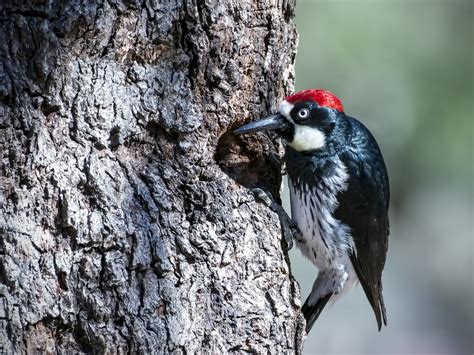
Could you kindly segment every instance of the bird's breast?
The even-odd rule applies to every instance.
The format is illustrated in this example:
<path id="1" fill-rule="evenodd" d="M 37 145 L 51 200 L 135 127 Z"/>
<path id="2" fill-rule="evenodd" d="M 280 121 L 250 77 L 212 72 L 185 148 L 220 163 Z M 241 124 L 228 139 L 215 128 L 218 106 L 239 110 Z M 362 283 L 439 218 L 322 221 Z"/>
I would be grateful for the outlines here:
<path id="1" fill-rule="evenodd" d="M 337 263 L 337 259 L 343 257 L 351 246 L 350 228 L 335 218 L 333 214 L 338 205 L 337 196 L 339 192 L 347 188 L 348 175 L 342 162 L 338 161 L 336 166 L 331 174 L 324 176 L 313 175 L 313 179 L 301 179 L 289 170 L 289 183 L 292 218 L 302 233 L 303 239 L 296 243 L 303 253 L 307 257 L 320 269 L 325 269 Z"/>

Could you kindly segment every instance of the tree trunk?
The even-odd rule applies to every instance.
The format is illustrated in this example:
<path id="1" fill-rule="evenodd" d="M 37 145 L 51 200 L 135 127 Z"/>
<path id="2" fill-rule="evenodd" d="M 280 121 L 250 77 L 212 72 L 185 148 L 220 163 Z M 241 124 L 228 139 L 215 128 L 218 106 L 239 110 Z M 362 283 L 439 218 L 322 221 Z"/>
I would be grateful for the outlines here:
<path id="1" fill-rule="evenodd" d="M 301 352 L 304 329 L 298 285 L 291 275 L 287 254 L 283 251 L 278 217 L 250 194 L 248 187 L 259 185 L 277 193 L 281 180 L 279 168 L 271 159 L 278 151 L 278 142 L 266 135 L 238 138 L 227 132 L 236 125 L 269 113 L 292 86 L 296 33 L 292 20 L 295 0 L 187 0 L 29 1 L 3 0 L 1 4 L 0 65 L 0 352 L 184 353 L 267 352 Z"/>

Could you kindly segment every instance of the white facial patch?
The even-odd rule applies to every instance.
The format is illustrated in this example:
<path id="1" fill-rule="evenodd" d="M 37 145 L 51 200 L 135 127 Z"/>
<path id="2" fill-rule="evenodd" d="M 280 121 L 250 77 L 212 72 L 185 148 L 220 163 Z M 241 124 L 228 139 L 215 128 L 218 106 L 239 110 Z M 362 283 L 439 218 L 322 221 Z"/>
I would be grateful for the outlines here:
<path id="1" fill-rule="evenodd" d="M 284 116 L 291 122 L 293 122 L 290 113 L 294 106 L 294 105 L 285 100 L 283 100 L 280 105 L 278 110 L 280 114 Z"/>
<path id="2" fill-rule="evenodd" d="M 324 133 L 317 129 L 312 127 L 306 126 L 302 126 L 295 123 L 291 117 L 291 110 L 293 109 L 294 105 L 287 101 L 283 100 L 280 105 L 278 110 L 280 114 L 284 116 L 294 125 L 295 131 L 294 137 L 292 141 L 287 143 L 293 148 L 298 151 L 306 151 L 319 149 L 325 146 L 325 137 Z"/>
<path id="3" fill-rule="evenodd" d="M 319 149 L 325 146 L 325 134 L 316 128 L 307 126 L 303 126 L 296 124 L 294 124 L 295 131 L 293 140 L 287 144 L 297 151 L 307 151 Z"/>

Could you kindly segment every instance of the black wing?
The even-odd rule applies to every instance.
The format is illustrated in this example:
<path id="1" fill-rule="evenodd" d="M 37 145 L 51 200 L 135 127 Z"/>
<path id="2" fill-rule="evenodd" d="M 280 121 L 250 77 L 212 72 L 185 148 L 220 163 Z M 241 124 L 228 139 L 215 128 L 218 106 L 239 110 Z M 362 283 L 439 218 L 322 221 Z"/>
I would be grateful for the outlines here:
<path id="1" fill-rule="evenodd" d="M 352 131 L 352 138 L 345 150 L 340 154 L 340 158 L 347 168 L 349 175 L 348 188 L 338 195 L 339 205 L 335 212 L 335 217 L 340 220 L 351 228 L 351 234 L 354 240 L 355 248 L 351 253 L 350 258 L 360 282 L 373 309 L 377 320 L 379 331 L 383 322 L 387 326 L 386 312 L 383 299 L 381 278 L 386 258 L 388 244 L 389 226 L 388 212 L 389 198 L 389 184 L 385 164 L 377 143 L 369 131 L 358 121 L 352 118 L 348 118 Z"/>

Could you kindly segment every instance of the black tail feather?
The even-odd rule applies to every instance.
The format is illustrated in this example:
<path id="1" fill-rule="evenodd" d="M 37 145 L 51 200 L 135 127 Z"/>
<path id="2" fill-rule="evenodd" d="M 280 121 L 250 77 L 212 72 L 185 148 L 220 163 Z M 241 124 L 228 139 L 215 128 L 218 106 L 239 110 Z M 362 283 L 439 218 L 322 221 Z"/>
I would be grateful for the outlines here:
<path id="1" fill-rule="evenodd" d="M 313 305 L 309 305 L 309 296 L 306 300 L 302 308 L 302 312 L 306 320 L 306 333 L 308 334 L 324 308 L 333 294 L 331 293 L 321 298 Z"/>
<path id="2" fill-rule="evenodd" d="M 366 283 L 361 282 L 365 293 L 369 302 L 373 309 L 377 322 L 378 330 L 381 331 L 382 325 L 387 326 L 387 321 L 386 310 L 383 298 L 382 291 L 382 286 L 380 281 L 377 285 L 370 285 Z"/>
<path id="3" fill-rule="evenodd" d="M 378 300 L 380 307 L 382 318 L 383 323 L 386 327 L 387 325 L 387 321 L 386 310 L 383 297 L 382 290 L 382 285 L 380 281 L 378 288 Z M 379 332 L 381 329 L 381 325 L 379 328 Z"/>

